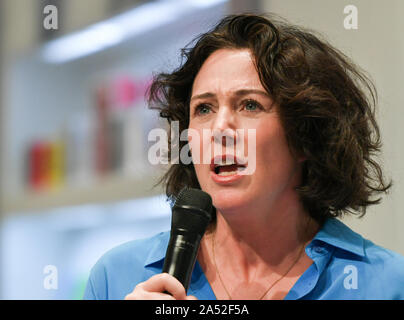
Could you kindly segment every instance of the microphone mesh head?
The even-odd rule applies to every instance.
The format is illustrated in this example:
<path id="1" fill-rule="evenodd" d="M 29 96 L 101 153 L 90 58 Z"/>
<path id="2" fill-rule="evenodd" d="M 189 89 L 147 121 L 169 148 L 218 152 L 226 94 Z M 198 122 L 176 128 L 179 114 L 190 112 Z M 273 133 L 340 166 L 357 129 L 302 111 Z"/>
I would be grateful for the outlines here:
<path id="1" fill-rule="evenodd" d="M 199 189 L 185 187 L 179 193 L 176 201 L 174 206 L 182 206 L 184 205 L 199 208 L 205 211 L 210 214 L 212 207 L 212 201 L 211 196 L 207 193 Z"/>

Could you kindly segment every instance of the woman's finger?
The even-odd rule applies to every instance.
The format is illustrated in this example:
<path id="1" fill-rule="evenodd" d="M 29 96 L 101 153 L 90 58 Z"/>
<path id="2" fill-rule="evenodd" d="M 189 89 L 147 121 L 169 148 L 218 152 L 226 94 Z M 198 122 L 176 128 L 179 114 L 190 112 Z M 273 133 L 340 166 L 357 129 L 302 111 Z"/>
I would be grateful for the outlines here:
<path id="1" fill-rule="evenodd" d="M 148 280 L 144 282 L 139 285 L 144 290 L 148 292 L 162 293 L 167 292 L 173 296 L 176 300 L 182 300 L 186 299 L 186 294 L 185 289 L 181 283 L 174 277 L 166 273 L 161 273 L 163 274 L 158 274 L 152 277 Z"/>

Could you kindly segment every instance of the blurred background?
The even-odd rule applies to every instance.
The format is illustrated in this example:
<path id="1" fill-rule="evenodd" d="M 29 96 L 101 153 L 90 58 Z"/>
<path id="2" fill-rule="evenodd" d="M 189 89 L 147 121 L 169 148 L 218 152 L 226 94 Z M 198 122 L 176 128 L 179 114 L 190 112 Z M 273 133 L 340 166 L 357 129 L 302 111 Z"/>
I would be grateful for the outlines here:
<path id="1" fill-rule="evenodd" d="M 377 112 L 383 143 L 383 153 L 380 159 L 385 168 L 386 178 L 393 178 L 394 188 L 378 206 L 371 207 L 364 218 L 343 218 L 345 223 L 375 243 L 404 254 L 404 216 L 399 200 L 404 194 L 404 131 L 401 125 L 404 92 L 401 87 L 404 82 L 404 21 L 400 15 L 404 10 L 404 1 L 345 0 L 155 0 L 0 0 L 0 259 L 0 299 L 81 299 L 91 267 L 104 252 L 121 243 L 169 229 L 171 212 L 161 186 L 154 186 L 166 168 L 162 165 L 150 165 L 147 156 L 150 145 L 146 136 L 154 128 L 165 128 L 166 124 L 158 119 L 158 114 L 146 108 L 144 93 L 154 73 L 174 70 L 180 63 L 180 50 L 196 36 L 212 27 L 224 14 L 246 12 L 274 12 L 294 23 L 316 30 L 368 72 L 379 92 L 379 108 Z M 347 17 L 356 13 L 358 20 Z"/>

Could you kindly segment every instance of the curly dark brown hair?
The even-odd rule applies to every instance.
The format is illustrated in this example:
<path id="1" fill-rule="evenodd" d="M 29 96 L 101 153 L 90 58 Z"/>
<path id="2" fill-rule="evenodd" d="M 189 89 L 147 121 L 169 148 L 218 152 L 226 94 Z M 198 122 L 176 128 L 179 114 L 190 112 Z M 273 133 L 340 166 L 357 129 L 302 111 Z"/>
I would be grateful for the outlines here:
<path id="1" fill-rule="evenodd" d="M 211 30 L 197 37 L 181 51 L 183 59 L 181 65 L 171 73 L 162 73 L 155 75 L 148 93 L 149 108 L 160 110 L 160 116 L 170 121 L 179 121 L 180 132 L 189 127 L 189 104 L 193 82 L 204 61 L 216 50 L 224 48 L 237 49 L 249 49 L 254 56 L 256 68 L 262 84 L 279 108 L 279 114 L 292 156 L 304 155 L 301 184 L 296 188 L 305 209 L 317 222 L 322 223 L 329 217 L 338 217 L 348 213 L 364 216 L 367 206 L 380 203 L 381 198 L 371 199 L 372 195 L 387 191 L 393 182 L 385 183 L 381 166 L 373 157 L 381 151 L 380 131 L 375 118 L 377 95 L 375 87 L 369 77 L 344 54 L 332 46 L 318 34 L 308 29 L 293 25 L 272 14 L 240 14 L 226 16 Z M 200 188 L 193 164 L 172 164 L 160 182 L 165 184 L 167 197 L 173 199 L 184 186 Z M 179 149 L 187 143 L 180 141 Z"/>

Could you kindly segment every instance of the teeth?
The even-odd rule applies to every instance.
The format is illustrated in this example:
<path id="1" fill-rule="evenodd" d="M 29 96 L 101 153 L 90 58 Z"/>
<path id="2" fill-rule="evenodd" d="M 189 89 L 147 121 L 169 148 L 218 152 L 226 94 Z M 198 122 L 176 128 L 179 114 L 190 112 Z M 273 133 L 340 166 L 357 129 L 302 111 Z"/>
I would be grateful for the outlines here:
<path id="1" fill-rule="evenodd" d="M 215 163 L 215 167 L 219 166 L 230 165 L 237 164 L 233 161 L 231 161 L 227 162 L 222 160 L 218 163 Z"/>
<path id="2" fill-rule="evenodd" d="M 237 174 L 237 171 L 232 171 L 228 172 L 222 172 L 217 175 L 221 176 L 226 176 L 233 175 Z"/>
<path id="3" fill-rule="evenodd" d="M 238 167 L 236 171 L 222 172 L 217 174 L 220 176 L 226 176 L 233 175 L 237 174 L 237 173 L 242 171 L 246 169 L 245 167 Z"/>

